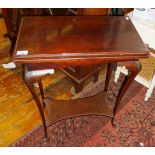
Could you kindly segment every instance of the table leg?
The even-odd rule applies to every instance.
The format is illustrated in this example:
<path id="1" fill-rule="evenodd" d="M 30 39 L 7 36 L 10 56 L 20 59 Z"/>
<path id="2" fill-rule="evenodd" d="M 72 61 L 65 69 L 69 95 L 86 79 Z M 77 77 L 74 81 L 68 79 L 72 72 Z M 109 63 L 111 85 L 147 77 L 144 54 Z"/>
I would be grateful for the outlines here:
<path id="1" fill-rule="evenodd" d="M 113 66 L 113 64 L 112 63 L 108 63 L 107 66 L 106 77 L 105 84 L 104 91 L 107 92 L 109 85 L 112 72 Z"/>
<path id="2" fill-rule="evenodd" d="M 47 138 L 48 137 L 46 124 L 44 112 L 42 108 L 42 106 L 39 99 L 37 94 L 36 93 L 35 88 L 34 90 L 34 85 L 32 84 L 26 84 L 32 95 L 36 102 L 38 109 L 40 113 L 43 124 L 44 129 L 45 133 L 45 138 Z"/>
<path id="3" fill-rule="evenodd" d="M 127 62 L 119 63 L 119 66 L 125 66 L 126 68 L 127 70 L 128 68 L 129 73 L 125 78 L 120 89 L 115 105 L 113 113 L 115 117 L 115 115 L 117 110 L 122 98 L 129 87 L 133 81 L 134 79 L 140 71 L 141 69 L 141 63 L 138 61 L 134 61 L 130 62 Z M 112 123 L 114 126 L 114 118 L 113 116 Z"/>
<path id="4" fill-rule="evenodd" d="M 38 82 L 40 91 L 42 99 L 43 104 L 43 108 L 45 108 L 44 97 L 44 93 L 42 84 L 41 80 L 39 81 Z"/>
<path id="5" fill-rule="evenodd" d="M 98 81 L 99 73 L 101 69 L 101 65 L 95 65 L 91 66 L 77 66 L 65 68 L 58 68 L 66 74 L 71 78 L 75 88 L 75 92 L 78 93 L 79 93 L 83 88 L 84 83 L 89 77 L 94 76 L 94 80 L 92 81 L 96 82 Z"/>
<path id="6" fill-rule="evenodd" d="M 84 82 L 79 83 L 74 80 L 72 80 L 73 83 L 75 88 L 75 92 L 78 93 L 82 91 Z"/>
<path id="7" fill-rule="evenodd" d="M 81 91 L 82 91 L 84 82 L 77 83 L 79 82 L 72 80 L 74 84 L 75 88 L 75 92 L 78 93 Z M 81 66 L 77 66 L 75 67 L 76 75 L 76 76 L 78 79 L 82 79 L 82 67 Z"/>

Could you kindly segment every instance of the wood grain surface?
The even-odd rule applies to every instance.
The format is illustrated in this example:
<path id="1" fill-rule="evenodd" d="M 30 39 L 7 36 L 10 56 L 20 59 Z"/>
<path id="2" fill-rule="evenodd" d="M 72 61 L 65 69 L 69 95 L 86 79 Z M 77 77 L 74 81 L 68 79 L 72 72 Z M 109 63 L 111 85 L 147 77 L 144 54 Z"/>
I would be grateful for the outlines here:
<path id="1" fill-rule="evenodd" d="M 91 63 L 97 63 L 105 61 L 131 60 L 136 59 L 142 57 L 147 57 L 148 51 L 131 22 L 130 20 L 125 17 L 93 16 L 59 16 L 43 17 L 24 17 L 21 23 L 19 34 L 17 38 L 17 42 L 13 58 L 15 62 L 19 62 L 23 63 L 26 62 L 35 63 L 38 59 L 38 63 L 43 62 L 47 62 L 62 63 L 66 64 L 70 62 L 75 65 L 77 65 L 80 58 L 80 63 L 87 64 L 91 61 Z M 22 50 L 28 50 L 28 55 L 17 55 L 17 51 L 21 51 Z"/>

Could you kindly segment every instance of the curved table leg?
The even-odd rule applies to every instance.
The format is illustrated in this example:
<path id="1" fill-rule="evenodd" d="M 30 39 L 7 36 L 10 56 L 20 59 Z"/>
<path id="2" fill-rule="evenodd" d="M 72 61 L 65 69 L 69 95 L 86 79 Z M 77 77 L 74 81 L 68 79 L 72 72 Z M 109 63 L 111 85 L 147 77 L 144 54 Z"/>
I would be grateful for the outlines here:
<path id="1" fill-rule="evenodd" d="M 134 61 L 130 62 L 126 62 L 118 63 L 120 67 L 121 66 L 125 66 L 126 68 L 126 70 L 127 68 L 129 72 L 128 76 L 126 76 L 123 82 L 118 95 L 115 105 L 115 106 L 113 111 L 114 117 L 116 113 L 119 105 L 125 93 L 133 81 L 134 79 L 140 71 L 142 67 L 141 68 L 141 63 L 138 61 Z M 114 126 L 114 118 L 113 116 L 112 123 Z"/>
<path id="2" fill-rule="evenodd" d="M 48 137 L 46 123 L 44 112 L 42 106 L 42 104 L 41 104 L 37 94 L 36 93 L 35 88 L 34 90 L 34 85 L 32 84 L 27 84 L 26 82 L 26 84 L 32 95 L 36 102 L 38 109 L 40 113 L 41 118 L 42 120 L 45 133 L 45 138 L 47 138 Z"/>
<path id="3" fill-rule="evenodd" d="M 38 83 L 39 84 L 40 94 L 41 92 L 42 101 L 44 98 L 43 87 L 41 82 L 41 78 L 43 75 L 41 77 L 41 75 L 37 77 L 37 75 L 32 81 L 32 77 L 27 74 L 28 72 L 27 73 L 27 69 L 26 65 L 23 65 L 22 68 L 22 73 L 23 79 L 25 83 L 30 91 L 37 105 L 40 115 L 42 120 L 45 133 L 45 138 L 47 139 L 48 137 L 46 123 L 44 112 L 42 106 L 42 105 L 36 92 L 34 87 L 34 83 Z M 45 106 L 45 104 L 43 101 L 43 106 Z"/>
<path id="4" fill-rule="evenodd" d="M 40 93 L 42 98 L 43 106 L 43 108 L 45 108 L 44 97 L 44 95 L 43 86 L 41 81 L 42 80 L 38 81 Z"/>

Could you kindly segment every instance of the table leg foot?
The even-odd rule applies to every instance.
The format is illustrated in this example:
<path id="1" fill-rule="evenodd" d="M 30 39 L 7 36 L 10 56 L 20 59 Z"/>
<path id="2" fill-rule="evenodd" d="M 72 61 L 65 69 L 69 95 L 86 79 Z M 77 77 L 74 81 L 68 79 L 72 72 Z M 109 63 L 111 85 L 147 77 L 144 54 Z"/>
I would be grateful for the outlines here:
<path id="1" fill-rule="evenodd" d="M 116 125 L 114 121 L 114 116 L 111 120 L 112 127 L 116 128 Z"/>
<path id="2" fill-rule="evenodd" d="M 43 140 L 44 141 L 48 141 L 49 139 L 48 135 L 44 135 Z"/>

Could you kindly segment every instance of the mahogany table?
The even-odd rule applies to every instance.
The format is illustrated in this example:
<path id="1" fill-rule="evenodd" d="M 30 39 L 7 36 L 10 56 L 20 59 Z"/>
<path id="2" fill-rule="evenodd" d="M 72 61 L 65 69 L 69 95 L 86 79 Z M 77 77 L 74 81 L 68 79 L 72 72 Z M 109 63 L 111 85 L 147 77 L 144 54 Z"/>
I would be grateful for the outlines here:
<path id="1" fill-rule="evenodd" d="M 43 122 L 45 132 L 45 136 L 47 136 L 47 129 L 46 127 L 59 120 L 70 117 L 92 114 L 101 115 L 105 115 L 114 118 L 119 104 L 123 96 L 135 77 L 141 69 L 141 65 L 138 60 L 141 58 L 147 58 L 148 54 L 148 51 L 128 17 L 92 16 L 56 16 L 44 17 L 39 16 L 35 17 L 25 17 L 22 19 L 18 35 L 15 49 L 13 57 L 14 62 L 23 64 L 26 69 L 24 73 L 24 80 L 36 102 Z M 55 68 L 65 68 L 69 66 L 80 66 L 99 65 L 104 63 L 108 64 L 104 91 L 96 95 L 89 98 L 65 101 L 55 101 L 49 98 L 44 98 L 43 90 L 41 82 L 42 75 L 37 75 L 33 78 L 27 76 L 27 70 L 33 70 Z M 106 103 L 106 94 L 108 87 L 112 70 L 112 66 L 117 63 L 117 64 L 125 66 L 129 70 L 129 74 L 125 78 L 123 82 L 116 101 L 114 109 L 109 108 Z M 35 91 L 34 85 L 37 81 L 39 84 L 44 105 L 46 105 L 47 114 L 45 120 L 44 112 L 40 101 Z M 26 50 L 28 53 L 22 52 Z"/>

